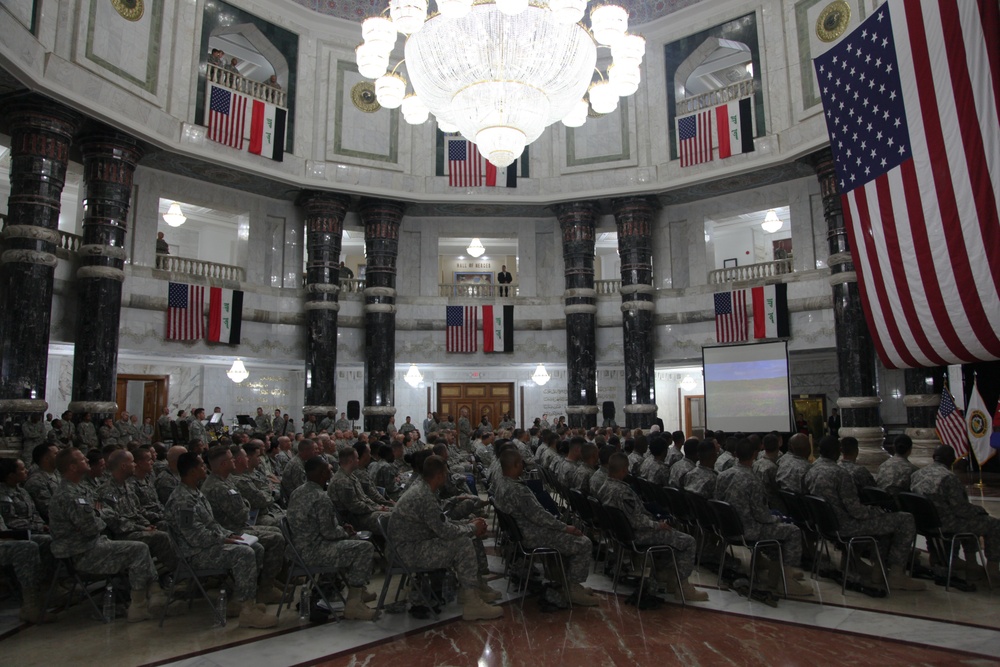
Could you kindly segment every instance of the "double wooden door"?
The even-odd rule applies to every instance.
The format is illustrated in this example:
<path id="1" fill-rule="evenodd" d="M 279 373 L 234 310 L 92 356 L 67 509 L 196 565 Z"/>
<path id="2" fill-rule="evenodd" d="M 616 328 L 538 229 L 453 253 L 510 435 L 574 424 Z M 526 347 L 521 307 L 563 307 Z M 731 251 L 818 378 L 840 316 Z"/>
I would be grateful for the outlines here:
<path id="1" fill-rule="evenodd" d="M 452 415 L 457 422 L 463 408 L 468 409 L 468 417 L 474 429 L 480 421 L 484 414 L 493 426 L 497 427 L 504 414 L 514 414 L 514 383 L 439 383 L 437 387 L 437 411 L 441 416 Z"/>

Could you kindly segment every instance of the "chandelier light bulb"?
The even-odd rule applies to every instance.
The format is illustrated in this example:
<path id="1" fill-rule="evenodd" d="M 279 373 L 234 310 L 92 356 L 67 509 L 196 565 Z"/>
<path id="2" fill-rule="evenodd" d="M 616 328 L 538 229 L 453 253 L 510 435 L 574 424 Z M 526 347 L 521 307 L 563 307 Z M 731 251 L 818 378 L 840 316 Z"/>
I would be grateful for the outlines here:
<path id="1" fill-rule="evenodd" d="M 366 78 L 377 78 L 384 74 L 388 67 L 388 55 L 381 52 L 378 45 L 366 42 L 356 47 L 356 59 L 359 73 Z"/>
<path id="2" fill-rule="evenodd" d="M 162 216 L 165 222 L 171 227 L 178 227 L 184 224 L 187 218 L 184 215 L 178 202 L 173 202 L 169 207 L 168 212 Z"/>
<path id="3" fill-rule="evenodd" d="M 494 165 L 501 168 L 509 166 L 520 156 L 528 142 L 525 134 L 515 127 L 489 127 L 482 130 L 475 136 L 475 142 L 480 152 Z"/>
<path id="4" fill-rule="evenodd" d="M 768 233 L 774 233 L 782 229 L 783 223 L 772 208 L 767 213 L 761 226 L 764 231 Z"/>
<path id="5" fill-rule="evenodd" d="M 604 46 L 612 46 L 625 35 L 628 25 L 628 12 L 622 7 L 615 5 L 600 5 L 591 10 L 591 16 L 592 31 L 595 41 Z"/>
<path id="6" fill-rule="evenodd" d="M 611 46 L 611 52 L 615 63 L 625 65 L 630 64 L 637 67 L 641 64 L 645 53 L 646 40 L 641 35 L 626 34 Z"/>
<path id="7" fill-rule="evenodd" d="M 385 50 L 391 51 L 394 47 L 397 36 L 397 31 L 391 19 L 382 16 L 368 17 L 362 24 L 362 35 L 365 43 L 375 45 Z"/>
<path id="8" fill-rule="evenodd" d="M 454 19 L 461 18 L 468 14 L 472 8 L 473 0 L 437 0 L 438 11 L 445 17 Z"/>
<path id="9" fill-rule="evenodd" d="M 567 127 L 571 127 L 575 128 L 584 125 L 588 116 L 589 107 L 586 100 L 581 99 L 574 107 L 572 111 L 567 116 L 562 119 L 562 123 Z"/>
<path id="10" fill-rule="evenodd" d="M 472 257 L 477 258 L 481 256 L 485 253 L 485 248 L 481 242 L 480 238 L 474 238 L 471 242 L 467 249 L 467 251 Z"/>
<path id="11" fill-rule="evenodd" d="M 552 17 L 555 22 L 565 25 L 571 25 L 581 21 L 585 13 L 588 0 L 550 0 L 548 4 L 552 13 Z"/>
<path id="12" fill-rule="evenodd" d="M 615 63 L 609 66 L 608 72 L 610 84 L 615 90 L 619 97 L 625 97 L 634 94 L 638 89 L 640 78 L 640 73 L 639 68 Z"/>
<path id="13" fill-rule="evenodd" d="M 421 101 L 417 95 L 411 93 L 404 98 L 401 104 L 401 111 L 405 120 L 408 124 L 417 125 L 421 124 L 427 121 L 429 115 L 429 111 L 426 105 Z"/>
<path id="14" fill-rule="evenodd" d="M 415 33 L 421 29 L 426 18 L 427 10 L 427 0 L 390 0 L 390 16 L 397 31 L 406 35 Z"/>
<path id="15" fill-rule="evenodd" d="M 394 109 L 400 106 L 405 96 L 406 82 L 399 74 L 385 74 L 377 79 L 375 83 L 376 98 L 381 106 L 388 109 Z"/>
<path id="16" fill-rule="evenodd" d="M 612 112 L 617 108 L 619 96 L 617 91 L 609 81 L 604 80 L 593 83 L 590 87 L 589 92 L 590 105 L 596 113 L 603 114 L 607 114 Z"/>

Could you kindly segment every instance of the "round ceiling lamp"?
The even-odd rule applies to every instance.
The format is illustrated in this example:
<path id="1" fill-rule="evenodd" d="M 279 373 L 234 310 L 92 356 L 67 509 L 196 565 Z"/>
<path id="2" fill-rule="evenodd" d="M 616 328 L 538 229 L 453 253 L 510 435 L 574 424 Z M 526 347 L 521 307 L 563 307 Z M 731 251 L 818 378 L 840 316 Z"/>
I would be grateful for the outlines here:
<path id="1" fill-rule="evenodd" d="M 423 380 L 423 376 L 419 371 L 416 364 L 411 363 L 408 370 L 404 375 L 404 381 L 412 387 L 416 388 Z"/>
<path id="2" fill-rule="evenodd" d="M 169 211 L 162 216 L 165 222 L 171 227 L 178 227 L 184 224 L 187 218 L 183 213 L 179 203 L 175 201 L 169 206 L 168 210 Z"/>
<path id="3" fill-rule="evenodd" d="M 537 385 L 542 386 L 546 384 L 551 379 L 543 364 L 538 364 L 538 365 L 531 378 Z"/>
<path id="4" fill-rule="evenodd" d="M 485 253 L 485 248 L 481 242 L 479 238 L 474 238 L 471 242 L 467 249 L 468 254 L 473 257 L 477 258 L 481 256 Z"/>
<path id="5" fill-rule="evenodd" d="M 247 379 L 249 375 L 249 373 L 241 359 L 237 358 L 233 363 L 232 367 L 227 371 L 227 375 L 233 382 L 238 384 Z"/>
<path id="6" fill-rule="evenodd" d="M 778 216 L 775 210 L 772 209 L 767 211 L 765 218 L 761 226 L 764 231 L 768 233 L 774 233 L 782 229 L 783 223 Z"/>

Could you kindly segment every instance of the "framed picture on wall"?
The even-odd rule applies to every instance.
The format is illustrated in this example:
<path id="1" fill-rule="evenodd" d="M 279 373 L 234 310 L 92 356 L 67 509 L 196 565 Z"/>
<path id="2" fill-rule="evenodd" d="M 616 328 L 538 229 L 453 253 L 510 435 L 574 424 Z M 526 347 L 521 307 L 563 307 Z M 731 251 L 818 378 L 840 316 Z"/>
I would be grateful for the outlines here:
<path id="1" fill-rule="evenodd" d="M 454 272 L 454 295 L 484 296 L 492 295 L 494 276 L 493 272 Z"/>
<path id="2" fill-rule="evenodd" d="M 738 258 L 730 258 L 728 259 L 724 259 L 723 264 L 723 268 L 733 268 L 738 266 Z"/>

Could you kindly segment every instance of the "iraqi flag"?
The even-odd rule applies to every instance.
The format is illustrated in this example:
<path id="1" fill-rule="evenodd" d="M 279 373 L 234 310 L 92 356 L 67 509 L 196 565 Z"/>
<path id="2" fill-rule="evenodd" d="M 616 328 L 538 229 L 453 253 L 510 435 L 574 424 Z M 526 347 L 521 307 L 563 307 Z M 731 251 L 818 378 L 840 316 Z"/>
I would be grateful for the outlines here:
<path id="1" fill-rule="evenodd" d="M 487 161 L 485 166 L 486 172 L 486 181 L 485 185 L 489 187 L 501 187 L 516 188 L 518 163 L 516 159 L 513 163 L 506 167 L 500 168 Z"/>
<path id="2" fill-rule="evenodd" d="M 248 151 L 276 161 L 283 161 L 283 152 L 285 140 L 286 110 L 254 99 L 252 109 L 251 118 L 250 141 Z"/>
<path id="3" fill-rule="evenodd" d="M 752 101 L 749 97 L 718 106 L 715 109 L 720 159 L 726 158 L 730 156 L 754 151 L 752 123 Z"/>
<path id="4" fill-rule="evenodd" d="M 485 353 L 496 352 L 513 352 L 513 305 L 498 306 L 486 305 L 483 308 L 483 349 Z"/>
<path id="5" fill-rule="evenodd" d="M 243 299 L 243 291 L 212 287 L 210 293 L 208 341 L 236 345 L 240 343 Z"/>
<path id="6" fill-rule="evenodd" d="M 789 332 L 787 298 L 787 285 L 782 283 L 752 288 L 752 300 L 754 335 L 754 339 L 769 338 L 789 338 Z"/>

